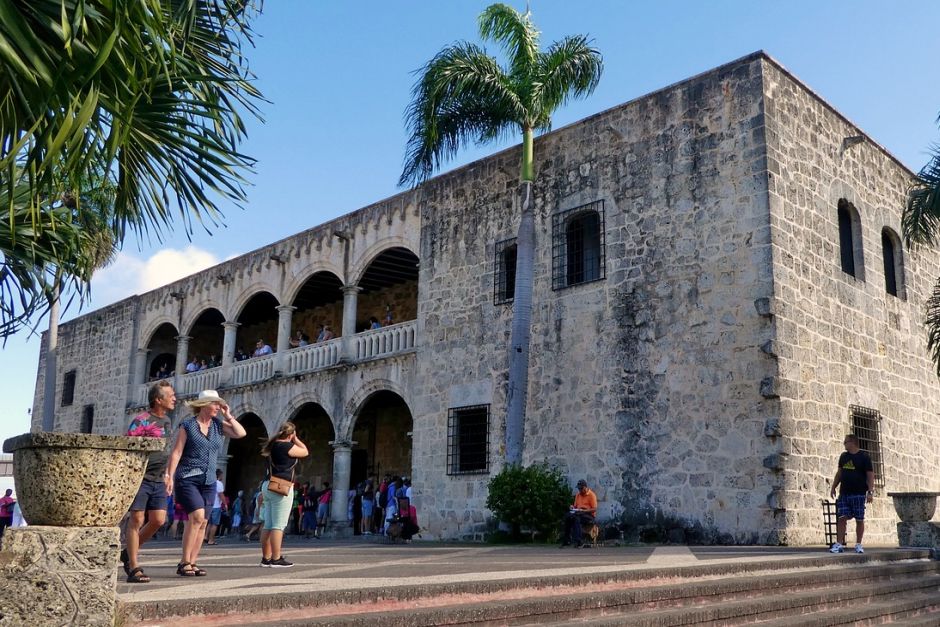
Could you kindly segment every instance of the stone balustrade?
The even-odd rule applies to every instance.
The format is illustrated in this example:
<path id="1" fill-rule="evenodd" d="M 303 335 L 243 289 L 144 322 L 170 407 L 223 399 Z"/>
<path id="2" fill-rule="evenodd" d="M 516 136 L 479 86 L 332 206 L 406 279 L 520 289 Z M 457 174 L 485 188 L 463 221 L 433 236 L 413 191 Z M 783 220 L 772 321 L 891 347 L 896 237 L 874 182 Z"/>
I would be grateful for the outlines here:
<path id="1" fill-rule="evenodd" d="M 287 350 L 286 374 L 296 374 L 329 367 L 338 364 L 342 345 L 340 337 L 328 341 Z"/>
<path id="2" fill-rule="evenodd" d="M 416 321 L 409 321 L 357 334 L 354 338 L 355 345 L 354 358 L 357 361 L 386 356 L 415 348 L 416 338 Z"/>
<path id="3" fill-rule="evenodd" d="M 221 389 L 226 387 L 247 385 L 265 380 L 274 376 L 278 364 L 277 353 L 262 357 L 255 357 L 232 364 L 230 376 L 225 380 L 226 368 L 218 367 L 182 375 L 177 393 L 181 397 L 193 396 L 205 389 Z M 365 361 L 387 357 L 414 349 L 416 344 L 416 320 L 397 324 L 356 334 L 353 338 L 353 361 Z M 284 375 L 294 375 L 329 368 L 340 363 L 343 348 L 343 338 L 335 338 L 328 341 L 290 349 L 284 352 Z M 131 400 L 137 406 L 146 406 L 149 387 L 152 383 L 138 385 Z"/>

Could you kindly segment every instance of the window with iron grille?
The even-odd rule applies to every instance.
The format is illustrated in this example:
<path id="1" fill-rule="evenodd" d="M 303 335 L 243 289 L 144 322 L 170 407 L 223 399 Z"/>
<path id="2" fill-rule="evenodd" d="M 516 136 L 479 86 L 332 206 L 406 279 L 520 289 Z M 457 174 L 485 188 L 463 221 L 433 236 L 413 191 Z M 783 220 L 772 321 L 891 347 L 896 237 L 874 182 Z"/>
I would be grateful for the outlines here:
<path id="1" fill-rule="evenodd" d="M 63 388 L 61 400 L 61 406 L 68 406 L 73 403 L 76 378 L 76 370 L 72 370 L 65 373 L 63 383 Z"/>
<path id="2" fill-rule="evenodd" d="M 859 438 L 859 448 L 867 453 L 871 459 L 875 475 L 875 486 L 881 488 L 885 487 L 885 482 L 880 431 L 881 416 L 878 411 L 863 407 L 852 405 L 850 409 L 852 420 L 853 433 Z"/>
<path id="3" fill-rule="evenodd" d="M 87 405 L 83 407 L 81 423 L 79 432 L 88 434 L 93 433 L 94 419 L 94 405 Z"/>
<path id="4" fill-rule="evenodd" d="M 605 279 L 605 235 L 604 202 L 601 200 L 553 215 L 553 289 L 556 290 L 579 284 Z"/>
<path id="5" fill-rule="evenodd" d="M 502 304 L 514 300 L 514 293 L 516 274 L 517 250 L 516 238 L 511 238 L 497 243 L 495 249 L 495 265 L 496 271 L 494 277 L 494 304 Z"/>
<path id="6" fill-rule="evenodd" d="M 447 461 L 448 475 L 469 474 L 488 474 L 488 465 L 489 405 L 477 405 L 450 409 L 448 416 L 448 457 Z"/>

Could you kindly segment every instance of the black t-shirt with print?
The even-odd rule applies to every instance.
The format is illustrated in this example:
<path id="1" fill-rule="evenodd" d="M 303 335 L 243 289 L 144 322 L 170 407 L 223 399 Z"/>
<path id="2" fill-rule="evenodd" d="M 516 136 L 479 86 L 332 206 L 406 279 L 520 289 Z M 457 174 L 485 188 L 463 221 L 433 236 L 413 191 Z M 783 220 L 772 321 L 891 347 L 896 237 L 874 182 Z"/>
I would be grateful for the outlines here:
<path id="1" fill-rule="evenodd" d="M 866 494 L 868 489 L 867 478 L 867 472 L 873 470 L 872 462 L 868 454 L 861 450 L 856 453 L 842 452 L 838 464 L 841 471 L 840 495 L 853 495 Z"/>

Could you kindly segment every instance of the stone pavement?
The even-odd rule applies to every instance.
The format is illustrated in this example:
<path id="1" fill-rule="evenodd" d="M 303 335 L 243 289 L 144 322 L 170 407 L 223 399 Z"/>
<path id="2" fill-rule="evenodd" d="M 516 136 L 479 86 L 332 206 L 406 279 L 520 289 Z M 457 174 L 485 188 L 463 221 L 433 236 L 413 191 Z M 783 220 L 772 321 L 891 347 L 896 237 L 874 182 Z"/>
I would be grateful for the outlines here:
<path id="1" fill-rule="evenodd" d="M 729 570 L 759 564 L 794 559 L 839 560 L 842 556 L 828 554 L 822 547 L 808 548 L 764 547 L 605 546 L 592 549 L 560 549 L 554 546 L 513 546 L 470 544 L 447 544 L 416 541 L 411 545 L 389 544 L 379 537 L 343 540 L 286 539 L 283 554 L 296 565 L 288 569 L 260 568 L 260 544 L 230 541 L 204 549 L 198 564 L 210 574 L 202 578 L 181 578 L 174 573 L 179 557 L 179 543 L 159 540 L 143 547 L 142 563 L 152 583 L 132 585 L 119 578 L 119 602 L 132 608 L 133 622 L 149 616 L 142 624 L 165 625 L 176 624 L 172 617 L 189 614 L 217 614 L 230 604 L 249 611 L 269 609 L 272 596 L 318 596 L 333 602 L 356 602 L 359 594 L 392 588 L 437 589 L 443 592 L 465 590 L 469 586 L 537 579 L 589 577 L 596 574 L 635 571 L 647 577 L 661 570 L 663 578 L 679 568 L 728 564 Z M 157 620 L 161 614 L 168 620 Z"/>

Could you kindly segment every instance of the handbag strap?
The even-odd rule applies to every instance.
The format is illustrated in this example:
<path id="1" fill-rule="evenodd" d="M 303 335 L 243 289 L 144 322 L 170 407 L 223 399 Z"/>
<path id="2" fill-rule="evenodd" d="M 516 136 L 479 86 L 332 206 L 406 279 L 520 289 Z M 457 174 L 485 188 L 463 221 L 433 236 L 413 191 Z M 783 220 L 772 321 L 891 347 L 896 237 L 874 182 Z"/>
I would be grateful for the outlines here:
<path id="1" fill-rule="evenodd" d="M 268 457 L 268 476 L 269 480 L 274 477 L 272 456 L 270 454 Z M 291 467 L 291 477 L 290 481 L 292 485 L 294 482 L 295 471 L 298 459 L 294 459 L 294 461 Z"/>

